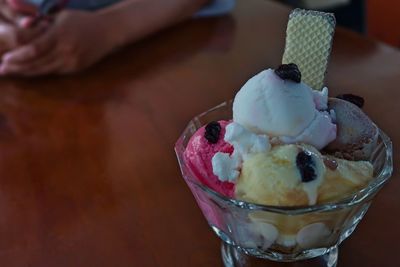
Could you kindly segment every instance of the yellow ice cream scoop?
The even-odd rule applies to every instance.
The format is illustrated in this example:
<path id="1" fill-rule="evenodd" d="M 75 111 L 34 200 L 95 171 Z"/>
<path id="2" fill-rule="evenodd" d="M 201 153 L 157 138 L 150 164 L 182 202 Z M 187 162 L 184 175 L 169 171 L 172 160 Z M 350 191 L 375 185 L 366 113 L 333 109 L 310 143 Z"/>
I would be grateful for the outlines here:
<path id="1" fill-rule="evenodd" d="M 312 146 L 300 144 L 290 144 L 288 145 L 279 145 L 275 146 L 267 153 L 261 153 L 250 155 L 243 163 L 240 177 L 238 179 L 235 190 L 236 198 L 246 201 L 264 205 L 291 206 L 311 205 L 340 200 L 362 188 L 372 179 L 373 166 L 368 161 L 349 161 L 331 157 L 328 159 Z M 327 160 L 331 164 L 324 164 Z"/>

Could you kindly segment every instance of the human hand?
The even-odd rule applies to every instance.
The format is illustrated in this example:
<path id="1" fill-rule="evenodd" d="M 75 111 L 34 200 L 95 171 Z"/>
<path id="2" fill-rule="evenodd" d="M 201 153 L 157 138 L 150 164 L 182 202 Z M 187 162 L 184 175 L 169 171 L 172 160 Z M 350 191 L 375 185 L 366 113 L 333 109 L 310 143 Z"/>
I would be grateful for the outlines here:
<path id="1" fill-rule="evenodd" d="M 27 43 L 40 34 L 47 28 L 47 22 L 43 21 L 29 28 L 21 27 L 28 18 L 24 14 L 28 14 L 28 7 L 22 10 L 26 13 L 23 14 L 18 12 L 8 3 L 12 0 L 0 0 L 0 57 L 6 52 L 15 48 L 19 45 Z"/>
<path id="2" fill-rule="evenodd" d="M 57 15 L 54 21 L 45 32 L 30 42 L 4 54 L 0 66 L 0 75 L 35 76 L 54 73 L 60 74 L 76 72 L 85 69 L 102 58 L 114 48 L 113 38 L 105 35 L 111 33 L 113 29 L 107 29 L 107 22 L 105 22 L 95 13 L 80 11 L 65 10 Z"/>
<path id="3" fill-rule="evenodd" d="M 41 22 L 33 27 L 27 28 L 21 28 L 17 26 L 0 20 L 0 57 L 11 50 L 15 49 L 19 46 L 27 43 L 34 39 L 41 34 L 46 30 L 48 26 L 47 22 Z"/>
<path id="4" fill-rule="evenodd" d="M 17 37 L 18 33 L 17 26 L 19 17 L 17 13 L 11 8 L 6 0 L 0 0 L 0 55 L 14 48 L 18 45 Z"/>

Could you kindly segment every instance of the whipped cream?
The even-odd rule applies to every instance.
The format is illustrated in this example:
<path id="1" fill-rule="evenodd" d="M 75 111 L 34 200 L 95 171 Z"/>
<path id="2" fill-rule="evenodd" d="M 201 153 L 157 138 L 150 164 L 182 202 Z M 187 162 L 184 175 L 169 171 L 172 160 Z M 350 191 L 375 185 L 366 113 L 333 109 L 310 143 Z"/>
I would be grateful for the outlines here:
<path id="1" fill-rule="evenodd" d="M 258 135 L 248 130 L 238 123 L 233 122 L 226 126 L 226 131 L 225 135 L 224 140 L 229 143 L 234 147 L 234 153 L 240 155 L 244 160 L 248 154 L 255 153 L 260 153 L 265 152 L 270 150 L 271 146 L 269 142 L 269 138 L 265 135 Z"/>
<path id="2" fill-rule="evenodd" d="M 224 140 L 234 147 L 234 151 L 231 156 L 227 153 L 218 152 L 213 156 L 212 161 L 213 173 L 217 176 L 220 181 L 227 181 L 234 182 L 240 174 L 240 169 L 242 162 L 246 159 L 247 155 L 255 153 L 264 153 L 270 150 L 271 147 L 268 136 L 264 135 L 258 135 L 248 130 L 238 123 L 232 122 L 226 126 L 226 130 Z"/>
<path id="3" fill-rule="evenodd" d="M 227 153 L 219 152 L 218 152 L 213 156 L 212 161 L 212 166 L 214 175 L 216 175 L 220 181 L 224 182 L 225 181 L 234 182 L 238 177 L 240 173 L 241 159 L 236 155 L 232 155 L 232 156 Z"/>
<path id="4" fill-rule="evenodd" d="M 320 111 L 324 111 L 328 109 L 328 89 L 329 88 L 325 87 L 320 91 L 314 90 L 312 90 L 313 95 L 313 99 L 316 109 Z"/>

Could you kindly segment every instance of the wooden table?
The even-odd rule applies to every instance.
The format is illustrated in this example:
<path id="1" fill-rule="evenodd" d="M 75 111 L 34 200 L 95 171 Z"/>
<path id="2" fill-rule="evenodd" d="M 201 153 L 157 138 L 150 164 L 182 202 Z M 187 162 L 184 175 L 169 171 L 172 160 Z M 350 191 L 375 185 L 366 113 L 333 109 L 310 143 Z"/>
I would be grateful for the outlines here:
<path id="1" fill-rule="evenodd" d="M 2 79 L 0 84 L 0 266 L 10 267 L 83 266 L 141 266 L 221 266 L 219 242 L 209 228 L 179 172 L 173 149 L 174 143 L 191 117 L 231 97 L 249 77 L 265 68 L 279 65 L 283 48 L 288 9 L 278 4 L 260 0 L 240 1 L 232 16 L 193 21 L 176 27 L 118 53 L 81 75 L 59 78 L 55 77 L 28 80 Z M 338 28 L 327 82 L 332 95 L 349 91 L 364 96 L 366 103 L 365 110 L 394 141 L 395 151 L 399 151 L 400 129 L 398 121 L 400 113 L 400 53 L 396 50 L 374 42 L 342 29 Z M 400 201 L 400 182 L 396 172 L 392 179 L 377 197 L 369 212 L 356 231 L 340 248 L 340 266 L 400 266 L 398 252 Z M 400 167 L 395 157 L 395 169 Z"/>

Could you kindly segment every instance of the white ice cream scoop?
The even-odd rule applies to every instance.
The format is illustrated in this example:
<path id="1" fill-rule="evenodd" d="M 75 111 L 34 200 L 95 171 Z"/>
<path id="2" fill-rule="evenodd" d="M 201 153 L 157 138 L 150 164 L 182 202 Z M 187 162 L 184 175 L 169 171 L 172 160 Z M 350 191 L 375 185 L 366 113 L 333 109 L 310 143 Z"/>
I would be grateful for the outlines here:
<path id="1" fill-rule="evenodd" d="M 332 121 L 327 111 L 317 110 L 322 106 L 326 107 L 326 103 L 317 103 L 317 100 L 328 99 L 315 96 L 321 92 L 315 92 L 309 86 L 304 83 L 280 78 L 273 69 L 269 69 L 263 71 L 250 79 L 241 89 L 236 95 L 233 104 L 233 120 L 254 132 L 280 138 L 283 143 L 290 143 L 303 142 L 313 145 L 319 149 L 325 146 L 336 138 L 336 126 Z"/>

